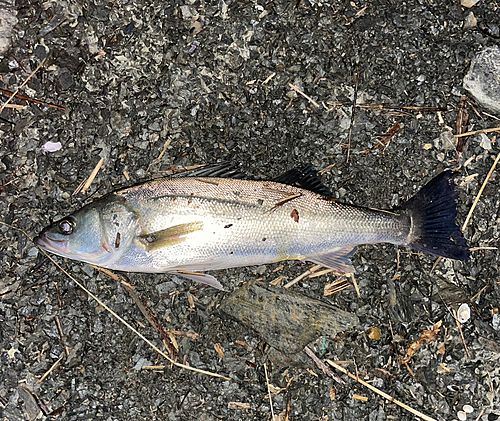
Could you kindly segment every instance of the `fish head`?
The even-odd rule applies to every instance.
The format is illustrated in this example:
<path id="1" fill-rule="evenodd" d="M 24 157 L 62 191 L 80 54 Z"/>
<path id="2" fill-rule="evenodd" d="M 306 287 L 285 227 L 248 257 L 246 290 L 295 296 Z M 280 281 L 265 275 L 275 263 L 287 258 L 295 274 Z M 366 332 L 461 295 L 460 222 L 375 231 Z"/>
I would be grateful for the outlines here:
<path id="1" fill-rule="evenodd" d="M 112 195 L 96 201 L 83 207 L 83 208 L 43 229 L 39 235 L 34 239 L 35 244 L 45 250 L 60 256 L 110 268 L 112 262 L 119 258 L 132 242 L 138 228 L 138 216 L 130 207 L 123 203 L 120 197 Z"/>

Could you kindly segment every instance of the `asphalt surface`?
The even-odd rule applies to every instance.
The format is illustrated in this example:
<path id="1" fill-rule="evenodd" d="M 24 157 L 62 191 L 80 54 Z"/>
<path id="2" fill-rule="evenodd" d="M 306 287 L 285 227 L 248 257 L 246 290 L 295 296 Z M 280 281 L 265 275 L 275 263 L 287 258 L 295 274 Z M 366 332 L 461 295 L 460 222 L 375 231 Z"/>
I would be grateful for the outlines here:
<path id="1" fill-rule="evenodd" d="M 34 237 L 43 227 L 83 205 L 87 201 L 112 190 L 165 174 L 171 168 L 223 161 L 240 162 L 245 172 L 271 178 L 299 164 L 312 163 L 317 169 L 328 168 L 322 178 L 341 202 L 388 209 L 413 195 L 431 177 L 446 168 L 457 169 L 459 225 L 463 223 L 499 151 L 495 132 L 468 137 L 462 154 L 458 154 L 453 140 L 463 87 L 462 81 L 474 56 L 485 46 L 499 45 L 500 4 L 482 0 L 469 10 L 454 2 L 413 1 L 405 2 L 224 2 L 101 1 L 41 2 L 19 0 L 11 46 L 0 61 L 0 88 L 13 91 L 45 60 L 20 93 L 43 103 L 14 99 L 10 102 L 24 107 L 3 109 L 0 122 L 0 417 L 12 421 L 29 419 L 104 420 L 271 420 L 265 364 L 272 391 L 273 414 L 289 420 L 410 420 L 416 417 L 338 372 L 346 384 L 334 382 L 305 357 L 303 363 L 282 367 L 254 331 L 218 310 L 222 299 L 245 282 L 259 278 L 266 284 L 283 275 L 281 286 L 312 267 L 298 262 L 220 271 L 216 275 L 229 292 L 222 292 L 164 275 L 130 274 L 129 280 L 166 329 L 197 333 L 197 338 L 175 336 L 180 347 L 178 362 L 233 378 L 229 381 L 170 367 L 153 349 L 118 322 L 47 259 L 17 227 Z M 473 408 L 467 419 L 496 420 L 500 415 L 499 225 L 500 183 L 498 169 L 490 177 L 464 233 L 470 246 L 475 248 L 470 261 L 462 263 L 433 257 L 413 254 L 390 245 L 362 246 L 353 259 L 360 298 L 353 287 L 323 298 L 323 288 L 337 278 L 332 274 L 302 280 L 292 287 L 295 292 L 333 304 L 359 317 L 359 327 L 310 345 L 320 359 L 357 362 L 346 367 L 386 393 L 437 420 L 455 420 L 465 404 Z M 160 348 L 163 342 L 122 285 L 84 264 L 55 258 L 70 273 Z M 498 118 L 467 102 L 470 118 L 467 131 L 500 126 Z M 433 340 L 418 349 L 406 366 L 400 362 L 409 347 L 440 320 L 443 324 Z M 104 163 L 86 194 L 72 194 L 103 157 Z M 452 313 L 466 302 L 472 314 L 459 331 Z M 61 150 L 45 152 L 46 142 L 60 142 Z M 143 365 L 166 365 L 163 370 L 140 370 Z"/>

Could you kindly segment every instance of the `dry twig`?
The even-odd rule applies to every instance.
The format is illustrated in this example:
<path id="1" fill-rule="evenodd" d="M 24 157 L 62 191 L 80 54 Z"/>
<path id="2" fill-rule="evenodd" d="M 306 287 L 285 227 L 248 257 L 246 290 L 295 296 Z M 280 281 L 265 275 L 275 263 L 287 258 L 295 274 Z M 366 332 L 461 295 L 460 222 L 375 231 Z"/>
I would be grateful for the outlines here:
<path id="1" fill-rule="evenodd" d="M 274 409 L 273 408 L 272 396 L 270 388 L 269 377 L 268 379 L 267 365 L 268 364 L 264 363 L 264 368 L 266 381 L 268 392 L 269 399 L 271 412 L 272 417 L 272 421 L 275 421 Z"/>
<path id="2" fill-rule="evenodd" d="M 453 315 L 455 319 L 459 332 L 461 336 L 462 341 L 467 354 L 470 360 L 471 356 L 471 355 L 467 346 L 462 330 L 460 321 L 458 320 L 457 313 L 455 309 L 453 309 Z"/>
<path id="3" fill-rule="evenodd" d="M 318 358 L 310 348 L 306 346 L 304 349 L 304 351 L 313 361 L 317 366 L 319 368 L 329 377 L 333 379 L 339 383 L 340 384 L 345 384 L 345 382 L 330 369 L 323 361 Z"/>
<path id="4" fill-rule="evenodd" d="M 86 194 L 91 184 L 95 178 L 98 172 L 102 166 L 104 162 L 104 158 L 101 158 L 97 165 L 95 167 L 91 174 L 86 181 L 83 186 L 81 190 L 82 194 Z"/>
<path id="5" fill-rule="evenodd" d="M 290 287 L 304 278 L 315 272 L 321 268 L 323 266 L 319 265 L 315 265 L 308 270 L 291 281 L 287 283 L 284 287 L 284 288 L 288 288 Z"/>
<path id="6" fill-rule="evenodd" d="M 42 61 L 37 67 L 25 80 L 12 94 L 7 100 L 0 108 L 0 114 L 1 114 L 6 106 L 18 93 L 20 89 L 24 87 L 34 74 L 42 67 L 45 62 L 46 58 L 42 60 Z"/>
<path id="7" fill-rule="evenodd" d="M 289 83 L 289 86 L 294 90 L 305 98 L 310 102 L 316 107 L 318 108 L 320 107 L 319 104 L 306 94 L 297 87 L 291 83 Z"/>
<path id="8" fill-rule="evenodd" d="M 9 90 L 4 89 L 0 89 L 0 93 L 2 93 L 6 95 L 12 96 L 15 98 L 41 105 L 45 105 L 52 108 L 55 108 L 60 110 L 65 111 L 65 108 L 49 103 L 39 100 L 34 99 L 30 97 L 19 94 L 16 94 L 16 93 Z"/>
<path id="9" fill-rule="evenodd" d="M 40 384 L 55 368 L 60 362 L 63 359 L 64 355 L 61 355 L 59 359 L 53 364 L 47 372 L 45 372 L 43 376 L 38 380 L 38 384 Z"/>
<path id="10" fill-rule="evenodd" d="M 460 138 L 462 137 L 475 135 L 485 133 L 495 132 L 499 132 L 500 134 L 500 127 L 496 127 L 496 128 L 483 129 L 474 131 L 468 132 L 463 133 L 454 135 L 455 138 Z"/>
<path id="11" fill-rule="evenodd" d="M 471 208 L 463 225 L 461 231 L 464 232 L 471 218 L 473 212 L 477 204 L 482 193 L 485 188 L 487 183 L 493 172 L 497 164 L 500 159 L 500 153 L 499 153 L 489 171 L 488 174 L 485 179 L 482 186 L 479 191 L 475 199 Z"/>
<path id="12" fill-rule="evenodd" d="M 435 419 L 428 416 L 424 414 L 419 411 L 412 408 L 398 400 L 395 399 L 389 395 L 368 383 L 364 381 L 357 376 L 351 373 L 344 368 L 334 362 L 330 360 L 326 360 L 327 363 L 338 370 L 347 375 L 354 380 L 376 393 L 388 400 L 388 401 L 397 405 L 426 421 L 436 421 Z"/>

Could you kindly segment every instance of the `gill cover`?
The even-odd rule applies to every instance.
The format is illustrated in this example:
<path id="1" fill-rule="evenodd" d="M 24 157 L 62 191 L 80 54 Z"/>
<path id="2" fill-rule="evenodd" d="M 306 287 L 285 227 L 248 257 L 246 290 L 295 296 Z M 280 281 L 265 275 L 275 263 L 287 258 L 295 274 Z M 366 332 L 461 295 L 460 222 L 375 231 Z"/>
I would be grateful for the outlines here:
<path id="1" fill-rule="evenodd" d="M 60 220 L 46 228 L 35 239 L 35 244 L 46 250 L 64 257 L 99 265 L 107 266 L 120 257 L 130 244 L 135 234 L 138 222 L 138 216 L 130 207 L 125 204 L 125 199 L 119 196 L 111 194 L 85 206 L 71 215 Z"/>

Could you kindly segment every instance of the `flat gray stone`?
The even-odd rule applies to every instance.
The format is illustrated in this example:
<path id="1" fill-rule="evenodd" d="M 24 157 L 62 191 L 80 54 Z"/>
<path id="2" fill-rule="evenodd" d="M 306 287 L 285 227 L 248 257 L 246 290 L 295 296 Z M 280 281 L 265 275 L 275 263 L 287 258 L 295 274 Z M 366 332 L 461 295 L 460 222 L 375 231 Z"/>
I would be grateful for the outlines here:
<path id="1" fill-rule="evenodd" d="M 500 115 L 500 48 L 495 46 L 483 49 L 472 61 L 469 71 L 464 79 L 463 86 L 476 101 L 485 108 L 494 113 Z"/>

